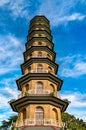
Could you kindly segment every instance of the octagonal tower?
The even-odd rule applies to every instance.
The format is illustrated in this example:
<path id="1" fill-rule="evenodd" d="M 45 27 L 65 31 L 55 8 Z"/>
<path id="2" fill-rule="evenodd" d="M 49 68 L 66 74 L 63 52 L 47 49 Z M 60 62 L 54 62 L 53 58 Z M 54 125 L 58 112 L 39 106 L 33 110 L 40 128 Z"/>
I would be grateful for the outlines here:
<path id="1" fill-rule="evenodd" d="M 48 130 L 56 128 L 58 130 L 62 129 L 63 125 L 61 117 L 61 113 L 65 111 L 68 105 L 68 102 L 62 100 L 58 93 L 62 86 L 63 80 L 57 77 L 56 76 L 58 69 L 58 65 L 59 64 L 55 63 L 56 54 L 53 49 L 54 45 L 52 41 L 52 37 L 50 27 L 49 20 L 44 16 L 35 16 L 30 22 L 30 27 L 28 32 L 26 46 L 26 50 L 23 54 L 24 58 L 24 62 L 21 66 L 22 73 L 22 77 L 16 80 L 17 85 L 18 89 L 21 93 L 15 101 L 10 102 L 11 108 L 12 106 L 13 111 L 18 112 L 18 118 L 16 122 L 16 127 L 26 130 L 34 129 L 34 127 L 38 127 L 38 130 L 41 129 Z"/>

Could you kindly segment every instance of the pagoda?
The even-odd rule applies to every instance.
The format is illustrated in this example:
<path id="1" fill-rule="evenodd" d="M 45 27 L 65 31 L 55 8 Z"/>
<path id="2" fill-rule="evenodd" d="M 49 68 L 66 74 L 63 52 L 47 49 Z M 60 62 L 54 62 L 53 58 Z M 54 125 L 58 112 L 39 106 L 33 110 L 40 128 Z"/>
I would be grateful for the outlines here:
<path id="1" fill-rule="evenodd" d="M 24 59 L 24 63 L 21 64 L 22 76 L 22 77 L 16 80 L 17 85 L 18 89 L 20 92 L 17 99 L 15 100 L 11 100 L 10 102 L 11 108 L 12 106 L 13 111 L 18 112 L 18 118 L 16 122 L 16 128 L 20 128 L 20 130 L 62 130 L 64 125 L 64 123 L 62 123 L 61 114 L 61 113 L 65 111 L 68 105 L 68 102 L 61 99 L 61 96 L 59 96 L 58 91 L 60 91 L 62 86 L 63 80 L 57 77 L 58 67 L 59 65 L 55 62 L 56 54 L 54 51 L 54 45 L 52 41 L 52 37 L 51 33 L 49 20 L 44 16 L 40 15 L 36 15 L 30 22 L 30 25 L 27 37 L 27 41 L 25 45 L 26 49 L 24 53 L 23 54 Z"/>

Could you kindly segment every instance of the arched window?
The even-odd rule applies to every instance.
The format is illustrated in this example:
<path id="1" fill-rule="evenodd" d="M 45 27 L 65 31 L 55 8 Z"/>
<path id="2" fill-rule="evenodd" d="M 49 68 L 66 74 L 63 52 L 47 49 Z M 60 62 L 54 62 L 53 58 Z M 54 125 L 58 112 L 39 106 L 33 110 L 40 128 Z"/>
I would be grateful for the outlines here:
<path id="1" fill-rule="evenodd" d="M 43 125 L 44 119 L 44 111 L 42 107 L 38 106 L 37 108 L 36 106 L 35 115 L 35 121 L 36 125 Z"/>
<path id="2" fill-rule="evenodd" d="M 49 65 L 48 70 L 50 72 L 52 72 L 52 69 Z"/>
<path id="3" fill-rule="evenodd" d="M 38 30 L 43 30 L 40 28 L 38 28 Z"/>
<path id="4" fill-rule="evenodd" d="M 41 46 L 42 44 L 42 42 L 38 42 L 38 45 Z"/>
<path id="5" fill-rule="evenodd" d="M 43 83 L 41 82 L 37 82 L 36 87 L 36 93 L 39 94 L 43 94 Z"/>
<path id="6" fill-rule="evenodd" d="M 32 53 L 31 52 L 30 57 L 32 57 Z"/>
<path id="7" fill-rule="evenodd" d="M 26 59 L 27 60 L 31 57 L 29 56 L 27 56 Z"/>
<path id="8" fill-rule="evenodd" d="M 53 119 L 53 120 L 58 121 L 58 113 L 56 109 L 54 108 L 52 109 L 53 113 L 52 111 Z"/>
<path id="9" fill-rule="evenodd" d="M 40 50 L 38 53 L 38 57 L 42 57 L 42 52 Z"/>
<path id="10" fill-rule="evenodd" d="M 28 67 L 28 71 L 30 74 L 31 68 L 31 66 Z"/>
<path id="11" fill-rule="evenodd" d="M 47 56 L 50 60 L 50 55 L 48 54 L 47 55 Z"/>
<path id="12" fill-rule="evenodd" d="M 25 86 L 27 92 L 29 89 L 29 84 L 27 84 Z"/>
<path id="13" fill-rule="evenodd" d="M 23 116 L 23 120 L 26 119 L 26 109 L 24 109 L 22 110 Z"/>
<path id="14" fill-rule="evenodd" d="M 41 35 L 43 34 L 38 34 L 39 37 L 43 36 Z"/>
<path id="15" fill-rule="evenodd" d="M 24 72 L 24 74 L 27 74 L 28 73 L 28 69 L 26 68 Z"/>
<path id="16" fill-rule="evenodd" d="M 40 64 L 38 64 L 37 68 L 37 72 L 40 73 L 43 71 L 43 66 Z"/>
<path id="17" fill-rule="evenodd" d="M 50 88 L 51 92 L 55 92 L 55 88 L 53 84 L 50 84 Z"/>

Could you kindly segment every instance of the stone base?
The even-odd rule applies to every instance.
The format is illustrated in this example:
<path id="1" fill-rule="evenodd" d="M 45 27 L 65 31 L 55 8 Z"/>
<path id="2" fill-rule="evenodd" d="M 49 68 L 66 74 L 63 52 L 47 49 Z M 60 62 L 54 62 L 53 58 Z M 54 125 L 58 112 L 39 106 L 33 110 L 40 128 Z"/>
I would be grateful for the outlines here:
<path id="1" fill-rule="evenodd" d="M 18 129 L 21 130 L 62 130 L 62 128 L 58 128 L 54 126 L 31 126 L 27 127 L 29 126 L 25 126 Z"/>

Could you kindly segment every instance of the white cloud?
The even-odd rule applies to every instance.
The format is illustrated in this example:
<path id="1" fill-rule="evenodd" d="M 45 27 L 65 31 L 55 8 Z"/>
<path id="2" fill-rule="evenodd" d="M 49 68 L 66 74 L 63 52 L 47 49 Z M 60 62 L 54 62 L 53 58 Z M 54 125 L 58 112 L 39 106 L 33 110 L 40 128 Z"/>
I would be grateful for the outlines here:
<path id="1" fill-rule="evenodd" d="M 10 2 L 10 0 L 0 0 L 0 6 L 2 6 Z"/>
<path id="2" fill-rule="evenodd" d="M 79 13 L 75 13 L 71 15 L 70 16 L 68 20 L 72 21 L 73 20 L 83 20 L 86 16 L 86 15 L 84 15 Z"/>
<path id="3" fill-rule="evenodd" d="M 15 0 L 15 3 L 14 0 L 12 0 L 10 3 L 9 9 L 12 11 L 12 15 L 16 16 L 13 18 L 20 17 L 25 17 L 29 16 L 29 13 L 27 12 L 29 12 L 27 8 L 29 8 L 30 5 L 31 7 L 31 2 L 30 1 L 26 2 L 24 1 L 26 0 Z"/>
<path id="4" fill-rule="evenodd" d="M 5 97 L 4 95 L 0 94 L 0 108 L 2 108 L 7 107 L 9 98 Z"/>
<path id="5" fill-rule="evenodd" d="M 60 0 L 56 1 L 48 0 L 44 0 L 40 2 L 40 0 L 37 0 L 36 4 L 35 1 L 33 5 L 33 2 L 30 0 L 26 2 L 25 0 L 15 0 L 15 3 L 14 0 L 1 0 L 0 6 L 5 6 L 3 5 L 7 4 L 9 5 L 5 7 L 9 10 L 10 10 L 10 14 L 11 14 L 13 19 L 15 19 L 19 17 L 21 17 L 27 20 L 33 16 L 35 14 L 41 14 L 47 16 L 47 18 L 51 21 L 53 22 L 50 24 L 55 25 L 64 24 L 64 25 L 68 23 L 69 21 L 73 21 L 77 20 L 81 21 L 82 20 L 86 17 L 86 15 L 83 14 L 79 12 L 80 13 L 76 12 L 72 12 L 70 15 L 70 11 L 75 9 L 78 2 L 82 3 L 81 4 L 81 5 L 86 3 L 85 2 L 84 0 L 76 0 L 78 1 L 72 0 L 65 0 L 67 1 L 63 0 L 62 3 Z M 30 7 L 33 7 L 34 6 L 34 8 L 37 6 L 38 7 L 32 14 L 31 10 L 32 11 Z M 37 5 L 38 4 L 38 6 Z"/>
<path id="6" fill-rule="evenodd" d="M 76 77 L 86 74 L 86 62 L 85 55 L 81 56 L 82 55 L 70 55 L 72 56 L 67 56 L 60 59 L 59 60 L 61 63 L 59 71 L 61 76 L 68 77 Z"/>
<path id="7" fill-rule="evenodd" d="M 0 91 L 0 108 L 7 107 L 9 106 L 8 102 L 11 98 L 12 99 L 18 98 L 18 94 L 19 94 L 18 90 L 14 88 L 16 87 L 13 86 L 12 85 L 9 87 L 1 88 Z M 11 86 L 13 87 L 11 89 Z M 3 102 L 4 102 L 4 103 L 3 104 Z"/>
<path id="8" fill-rule="evenodd" d="M 3 113 L 4 114 L 0 114 L 0 124 L 1 126 L 1 122 L 4 120 L 8 120 L 8 118 L 12 116 L 17 114 L 17 113 L 12 111 L 11 109 L 10 111 L 10 107 L 6 108 L 7 109 L 3 108 L 4 109 Z"/>
<path id="9" fill-rule="evenodd" d="M 79 110 L 77 109 L 79 108 L 75 109 L 69 107 L 67 111 L 69 113 L 73 115 L 77 118 L 82 119 L 86 122 L 86 108 L 84 111 L 83 109 Z"/>
<path id="10" fill-rule="evenodd" d="M 23 54 L 22 56 L 23 49 L 22 42 L 20 39 L 18 39 L 14 36 L 10 34 L 6 35 L 8 36 L 0 36 L 0 42 L 1 40 L 0 45 L 0 74 L 4 74 L 10 71 L 17 70 L 18 70 L 18 66 L 16 65 L 18 65 L 22 62 L 20 61 L 23 61 L 23 56 L 22 58 Z"/>
<path id="11" fill-rule="evenodd" d="M 78 92 L 66 91 L 65 90 L 63 94 L 62 92 L 62 99 L 68 99 L 70 102 L 71 100 L 71 102 L 68 107 L 67 110 L 70 114 L 72 114 L 78 118 L 83 119 L 85 122 L 86 120 L 86 94 Z"/>
<path id="12" fill-rule="evenodd" d="M 9 118 L 11 116 L 16 114 L 17 113 L 13 112 L 11 107 L 8 102 L 9 101 L 12 99 L 17 99 L 20 92 L 18 91 L 16 85 L 15 84 L 14 77 L 9 78 L 5 78 L 4 76 L 4 79 L 0 81 L 0 113 L 1 111 L 0 116 L 0 122 L 4 120 L 5 118 L 5 120 Z"/>
<path id="13" fill-rule="evenodd" d="M 29 7 L 33 5 L 32 4 L 31 0 L 30 0 L 26 2 L 25 0 L 15 0 L 15 3 L 14 0 L 1 0 L 0 3 L 0 7 L 4 8 L 2 9 L 10 10 L 10 13 L 8 14 L 11 14 L 13 19 L 15 19 L 19 17 L 24 17 L 22 18 L 28 19 L 29 14 L 30 10 L 29 12 Z M 5 6 L 6 6 L 6 7 L 5 8 Z"/>
<path id="14" fill-rule="evenodd" d="M 19 92 L 18 91 L 15 87 L 14 84 L 9 83 L 9 85 L 7 85 L 11 87 L 7 87 L 5 86 L 2 88 L 0 88 L 0 113 L 1 111 L 0 116 L 0 122 L 4 120 L 5 118 L 5 120 L 9 118 L 11 116 L 16 114 L 16 112 L 13 112 L 11 107 L 10 106 L 8 102 L 9 101 L 12 99 L 17 99 L 18 97 Z"/>
<path id="15" fill-rule="evenodd" d="M 86 15 L 83 14 L 79 12 L 80 13 L 76 12 L 76 9 L 74 12 L 72 10 L 72 13 L 70 13 L 72 9 L 73 10 L 75 10 L 73 9 L 77 7 L 76 6 L 78 3 L 79 1 L 81 4 L 85 3 L 85 1 L 81 2 L 80 0 L 74 1 L 76 0 L 65 0 L 67 1 L 63 0 L 62 3 L 60 0 L 56 1 L 48 0 L 45 2 L 43 1 L 40 6 L 38 12 L 39 12 L 44 15 L 47 16 L 50 21 L 52 21 L 51 25 L 52 24 L 55 25 L 64 24 L 64 25 L 68 23 L 69 21 L 73 21 L 77 20 L 81 21 L 82 20 L 86 17 Z M 47 4 L 47 8 L 45 10 L 45 8 Z"/>
<path id="16" fill-rule="evenodd" d="M 13 88 L 6 87 L 4 90 L 7 91 L 5 92 L 11 95 L 11 98 L 17 98 L 18 97 L 18 93 L 19 93 L 17 89 L 14 88 L 14 91 Z"/>
<path id="17" fill-rule="evenodd" d="M 15 77 L 8 78 L 4 77 L 3 80 L 0 80 L 0 85 L 1 87 L 4 86 L 3 89 L 6 87 L 10 87 L 9 86 L 11 83 L 13 87 L 15 84 L 14 85 L 15 82 L 14 81 L 16 77 L 14 76 Z"/>
<path id="18" fill-rule="evenodd" d="M 67 92 L 69 91 L 65 92 L 64 93 L 62 96 L 63 99 L 67 98 L 70 102 L 71 100 L 70 107 L 79 107 L 77 108 L 82 107 L 86 107 L 86 94 L 83 94 L 79 92 Z"/>
<path id="19" fill-rule="evenodd" d="M 5 87 L 1 88 L 0 89 L 0 113 L 1 111 L 0 116 L 0 122 L 4 120 L 5 118 L 5 120 L 9 118 L 11 116 L 16 114 L 16 113 L 12 111 L 12 109 L 9 104 L 8 101 L 12 99 L 18 98 L 18 96 L 19 92 L 17 91 L 13 85 L 12 86 L 11 84 L 12 88 L 8 87 L 3 88 Z M 9 83 L 9 85 L 10 85 L 10 84 Z M 2 114 L 1 115 L 1 113 L 2 113 Z"/>
<path id="20" fill-rule="evenodd" d="M 58 22 L 61 22 L 59 23 L 64 22 L 72 21 L 79 20 L 83 20 L 86 16 L 86 15 L 85 15 L 78 13 L 74 13 L 71 15 L 65 16 L 58 19 Z"/>

